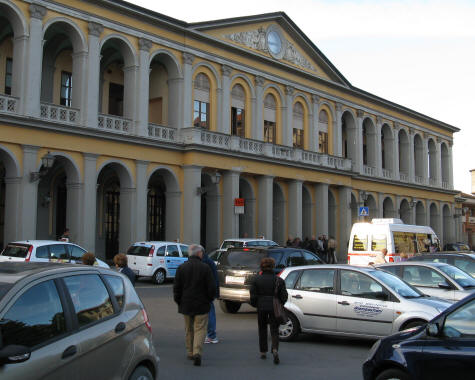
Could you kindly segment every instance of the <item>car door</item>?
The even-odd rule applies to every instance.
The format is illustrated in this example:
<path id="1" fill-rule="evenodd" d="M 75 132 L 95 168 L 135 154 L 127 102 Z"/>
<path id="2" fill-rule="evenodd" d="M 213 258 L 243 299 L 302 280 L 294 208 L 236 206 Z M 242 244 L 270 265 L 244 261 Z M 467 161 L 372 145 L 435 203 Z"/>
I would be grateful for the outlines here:
<path id="1" fill-rule="evenodd" d="M 308 269 L 303 271 L 294 288 L 289 293 L 289 299 L 300 311 L 302 315 L 301 327 L 305 329 L 329 331 L 334 331 L 336 328 L 336 299 L 334 283 L 336 273 L 336 269 Z"/>
<path id="2" fill-rule="evenodd" d="M 421 364 L 421 372 L 422 380 L 447 379 L 465 379 L 472 378 L 475 371 L 475 298 L 447 315 L 440 332 L 439 336 L 435 337 L 428 336 L 423 349 L 425 359 Z"/>
<path id="3" fill-rule="evenodd" d="M 402 267 L 402 271 L 401 278 L 412 285 L 416 287 L 424 293 L 430 296 L 443 298 L 450 300 L 455 300 L 455 291 L 452 287 L 448 289 L 439 287 L 439 284 L 444 284 L 449 285 L 449 282 L 440 274 L 432 268 L 420 265 L 406 265 Z"/>
<path id="4" fill-rule="evenodd" d="M 180 253 L 178 249 L 178 246 L 174 244 L 171 244 L 166 246 L 165 260 L 169 277 L 175 277 L 176 271 L 179 265 L 181 265 L 185 260 L 180 255 Z"/>
<path id="5" fill-rule="evenodd" d="M 347 270 L 340 270 L 339 293 L 337 296 L 337 330 L 341 332 L 381 336 L 389 335 L 392 330 L 392 325 L 394 318 L 394 304 L 390 299 L 390 293 L 377 281 L 365 274 L 357 271 Z"/>
<path id="6" fill-rule="evenodd" d="M 17 297 L 0 312 L 0 327 L 3 346 L 14 345 L 28 346 L 31 350 L 30 358 L 24 362 L 0 366 L 0 378 L 5 380 L 12 379 L 63 379 L 80 380 L 80 366 L 77 360 L 80 350 L 77 336 L 72 330 L 71 320 L 64 302 L 61 301 L 56 281 L 52 279 L 45 281 L 33 283 L 22 290 Z"/>
<path id="7" fill-rule="evenodd" d="M 134 351 L 134 345 L 124 336 L 129 328 L 126 324 L 126 313 L 121 313 L 116 298 L 111 296 L 103 280 L 98 274 L 90 273 L 63 277 L 64 285 L 69 295 L 75 317 L 75 322 L 79 331 L 81 354 L 78 359 L 80 366 L 80 379 L 118 379 L 122 377 L 128 367 Z M 90 363 L 99 363 L 94 366 Z"/>

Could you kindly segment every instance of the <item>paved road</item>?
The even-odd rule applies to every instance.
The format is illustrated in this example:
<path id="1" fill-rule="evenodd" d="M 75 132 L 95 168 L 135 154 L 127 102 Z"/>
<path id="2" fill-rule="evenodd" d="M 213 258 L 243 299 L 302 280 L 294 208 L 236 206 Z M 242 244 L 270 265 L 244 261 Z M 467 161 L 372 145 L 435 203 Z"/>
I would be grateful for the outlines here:
<path id="1" fill-rule="evenodd" d="M 371 341 L 353 340 L 315 335 L 303 335 L 297 342 L 281 343 L 280 349 L 281 365 L 275 366 L 269 356 L 267 360 L 260 360 L 259 355 L 255 309 L 245 304 L 237 314 L 224 314 L 216 303 L 219 344 L 205 344 L 202 367 L 195 367 L 185 356 L 183 318 L 177 312 L 177 308 L 172 299 L 172 286 L 169 282 L 160 286 L 144 281 L 139 281 L 136 288 L 145 305 L 152 324 L 155 345 L 161 360 L 160 367 L 160 380 L 197 379 L 239 380 L 286 379 L 297 380 L 304 379 L 345 380 L 362 379 L 361 366 L 372 343 Z"/>

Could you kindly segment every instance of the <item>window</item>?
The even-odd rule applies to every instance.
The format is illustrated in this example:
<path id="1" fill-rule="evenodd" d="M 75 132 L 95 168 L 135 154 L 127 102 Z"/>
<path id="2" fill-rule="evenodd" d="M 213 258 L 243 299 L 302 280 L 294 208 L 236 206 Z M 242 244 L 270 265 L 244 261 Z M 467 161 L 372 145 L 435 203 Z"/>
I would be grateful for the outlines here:
<path id="1" fill-rule="evenodd" d="M 293 107 L 293 118 L 292 122 L 293 130 L 293 146 L 302 149 L 304 148 L 304 110 L 302 105 L 300 102 L 296 102 Z"/>
<path id="2" fill-rule="evenodd" d="M 387 248 L 387 239 L 386 235 L 382 234 L 380 235 L 372 235 L 371 250 L 372 251 L 380 251 L 384 248 Z"/>
<path id="3" fill-rule="evenodd" d="M 36 248 L 36 258 L 47 259 L 49 259 L 49 253 L 48 246 L 42 246 Z"/>
<path id="4" fill-rule="evenodd" d="M 244 109 L 232 107 L 231 110 L 231 134 L 236 136 L 243 137 L 245 136 L 245 113 Z"/>
<path id="5" fill-rule="evenodd" d="M 202 102 L 195 99 L 194 104 L 194 127 L 199 127 L 207 129 L 209 129 L 209 103 Z"/>
<path id="6" fill-rule="evenodd" d="M 287 290 L 288 289 L 293 289 L 296 281 L 301 271 L 295 271 L 291 272 L 286 278 L 285 281 Z"/>
<path id="7" fill-rule="evenodd" d="M 72 74 L 68 72 L 62 71 L 61 74 L 61 85 L 60 100 L 60 104 L 64 106 L 71 107 L 72 91 Z"/>
<path id="8" fill-rule="evenodd" d="M 270 121 L 264 120 L 264 140 L 265 142 L 274 143 L 276 142 L 276 123 Z"/>
<path id="9" fill-rule="evenodd" d="M 404 266 L 403 270 L 403 274 L 402 278 L 404 280 L 412 285 L 417 286 L 429 287 L 438 288 L 438 283 L 446 283 L 446 280 L 440 275 L 433 270 L 429 268 L 425 267 L 413 266 Z"/>
<path id="10" fill-rule="evenodd" d="M 65 260 L 69 259 L 69 255 L 68 251 L 65 246 L 66 245 L 60 244 L 56 244 L 52 245 L 49 245 L 50 257 L 50 259 L 57 260 Z"/>
<path id="11" fill-rule="evenodd" d="M 76 260 L 80 261 L 82 257 L 86 252 L 86 251 L 81 248 L 78 247 L 73 245 L 68 245 L 69 250 L 71 258 L 71 260 Z"/>
<path id="12" fill-rule="evenodd" d="M 305 132 L 301 129 L 293 128 L 293 146 L 298 148 L 303 149 L 304 145 L 304 136 L 303 132 Z"/>
<path id="13" fill-rule="evenodd" d="M 319 132 L 318 136 L 319 140 L 319 152 L 321 153 L 328 154 L 328 115 L 327 111 L 323 110 L 321 110 L 319 114 L 319 129 L 318 127 Z"/>
<path id="14" fill-rule="evenodd" d="M 5 76 L 5 88 L 4 93 L 8 95 L 11 95 L 12 87 L 12 72 L 13 62 L 12 58 L 8 58 L 6 59 Z"/>
<path id="15" fill-rule="evenodd" d="M 180 257 L 177 245 L 168 245 L 166 251 L 166 256 L 173 257 Z"/>
<path id="16" fill-rule="evenodd" d="M 341 293 L 342 295 L 359 297 L 371 299 L 380 299 L 383 297 L 381 295 L 384 291 L 382 286 L 377 282 L 371 278 L 361 273 L 345 270 L 341 270 Z"/>
<path id="17" fill-rule="evenodd" d="M 393 232 L 393 235 L 396 253 L 403 253 L 401 252 L 410 253 L 416 253 L 417 251 L 416 235 L 414 233 L 404 232 Z"/>
<path id="18" fill-rule="evenodd" d="M 149 247 L 139 246 L 132 246 L 128 249 L 127 254 L 128 255 L 145 257 L 149 256 L 149 254 L 151 249 L 150 245 Z"/>
<path id="19" fill-rule="evenodd" d="M 109 86 L 109 103 L 108 112 L 110 115 L 123 116 L 123 110 L 124 90 L 124 86 L 120 84 L 110 83 Z"/>
<path id="20" fill-rule="evenodd" d="M 297 289 L 322 293 L 334 293 L 334 283 L 335 269 L 328 269 L 322 270 L 305 270 L 303 273 L 297 286 Z"/>
<path id="21" fill-rule="evenodd" d="M 367 251 L 368 249 L 368 236 L 366 235 L 361 236 L 355 235 L 354 234 L 353 241 L 353 251 Z"/>
<path id="22" fill-rule="evenodd" d="M 106 288 L 99 276 L 95 275 L 79 275 L 64 278 L 64 281 L 70 293 L 78 320 L 79 328 L 83 327 L 98 321 L 114 314 L 113 306 Z"/>
<path id="23" fill-rule="evenodd" d="M 180 245 L 180 247 L 183 257 L 189 257 L 189 255 L 188 246 L 184 245 Z"/>
<path id="24" fill-rule="evenodd" d="M 204 73 L 199 73 L 196 77 L 194 81 L 194 94 L 193 123 L 194 127 L 199 127 L 209 129 L 210 125 L 210 83 L 208 78 Z"/>
<path id="25" fill-rule="evenodd" d="M 284 261 L 287 267 L 292 266 L 296 266 L 305 265 L 305 261 L 302 256 L 300 252 L 301 251 L 294 251 L 292 252 L 286 253 Z"/>
<path id="26" fill-rule="evenodd" d="M 49 280 L 32 287 L 20 296 L 4 316 L 0 322 L 0 326 L 2 334 L 3 346 L 12 345 L 23 345 L 31 348 L 40 345 L 44 344 L 66 333 L 66 328 L 63 310 L 59 296 L 53 280 Z"/>
<path id="27" fill-rule="evenodd" d="M 319 131 L 319 152 L 321 153 L 328 154 L 328 133 Z"/>
<path id="28" fill-rule="evenodd" d="M 280 264 L 282 256 L 282 252 L 269 251 L 268 257 L 273 258 L 275 262 L 275 266 L 278 268 L 284 268 L 284 266 Z"/>
<path id="29" fill-rule="evenodd" d="M 321 261 L 313 254 L 309 252 L 305 251 L 302 251 L 306 265 L 316 265 L 321 264 Z"/>
<path id="30" fill-rule="evenodd" d="M 116 276 L 110 275 L 105 275 L 104 277 L 109 285 L 116 300 L 120 308 L 122 308 L 124 301 L 124 285 L 122 279 Z"/>
<path id="31" fill-rule="evenodd" d="M 455 338 L 475 338 L 475 325 L 473 321 L 475 320 L 475 300 L 473 300 L 454 311 L 446 317 L 446 320 L 444 325 L 443 332 L 446 337 Z"/>
<path id="32" fill-rule="evenodd" d="M 475 261 L 473 260 L 460 259 L 456 258 L 454 261 L 454 265 L 459 268 L 468 273 L 473 277 L 475 278 Z"/>
<path id="33" fill-rule="evenodd" d="M 368 161 L 367 142 L 367 129 L 366 125 L 363 125 L 362 135 L 363 149 L 363 163 L 364 165 L 368 165 Z"/>
<path id="34" fill-rule="evenodd" d="M 157 249 L 156 257 L 157 256 L 165 256 L 166 248 L 166 246 L 162 246 Z"/>

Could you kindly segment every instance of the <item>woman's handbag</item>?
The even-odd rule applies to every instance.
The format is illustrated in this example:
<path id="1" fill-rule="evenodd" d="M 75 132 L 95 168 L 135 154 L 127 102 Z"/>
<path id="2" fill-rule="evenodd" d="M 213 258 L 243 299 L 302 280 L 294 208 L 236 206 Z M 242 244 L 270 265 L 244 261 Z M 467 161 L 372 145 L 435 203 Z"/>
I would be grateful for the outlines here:
<path id="1" fill-rule="evenodd" d="M 278 286 L 277 277 L 276 277 L 274 289 L 273 304 L 274 316 L 276 321 L 279 325 L 284 324 L 286 323 L 288 319 L 284 308 L 279 298 L 278 293 Z"/>

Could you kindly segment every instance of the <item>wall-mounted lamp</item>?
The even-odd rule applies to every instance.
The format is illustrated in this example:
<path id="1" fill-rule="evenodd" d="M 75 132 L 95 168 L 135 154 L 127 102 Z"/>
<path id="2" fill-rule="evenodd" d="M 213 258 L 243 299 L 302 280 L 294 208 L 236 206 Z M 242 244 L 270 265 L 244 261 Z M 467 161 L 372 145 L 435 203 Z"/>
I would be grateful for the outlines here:
<path id="1" fill-rule="evenodd" d="M 221 173 L 217 172 L 219 171 L 214 171 L 216 172 L 212 175 L 211 176 L 211 181 L 213 185 L 215 185 L 219 184 L 221 177 Z M 211 186 L 207 186 L 209 187 L 197 187 L 196 192 L 197 195 L 201 195 L 204 194 L 211 189 Z"/>
<path id="2" fill-rule="evenodd" d="M 364 202 L 363 203 L 367 201 L 369 194 L 365 191 L 360 191 L 359 193 L 360 201 Z"/>
<path id="3" fill-rule="evenodd" d="M 41 158 L 41 162 L 42 164 L 39 172 L 30 172 L 30 182 L 34 182 L 45 176 L 52 167 L 54 163 L 55 159 L 55 155 L 54 157 L 49 151 L 46 155 Z"/>
<path id="4" fill-rule="evenodd" d="M 409 206 L 411 209 L 415 207 L 417 205 L 417 201 L 416 201 L 412 199 L 410 199 L 412 200 L 408 202 Z"/>

